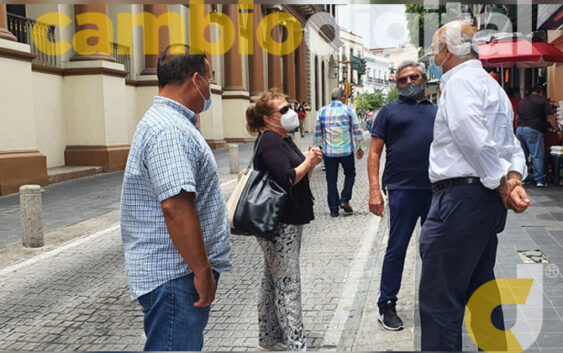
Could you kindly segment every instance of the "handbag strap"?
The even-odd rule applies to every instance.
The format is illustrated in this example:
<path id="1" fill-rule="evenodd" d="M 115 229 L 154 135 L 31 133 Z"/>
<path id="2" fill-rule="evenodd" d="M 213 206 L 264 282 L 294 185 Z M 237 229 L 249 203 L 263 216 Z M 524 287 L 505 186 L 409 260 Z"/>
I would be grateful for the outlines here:
<path id="1" fill-rule="evenodd" d="M 244 172 L 244 176 L 245 175 L 250 171 L 250 169 L 253 165 L 254 158 L 258 147 L 261 141 L 263 134 L 264 133 L 260 133 L 257 138 L 256 142 L 253 149 L 253 152 L 248 165 Z"/>

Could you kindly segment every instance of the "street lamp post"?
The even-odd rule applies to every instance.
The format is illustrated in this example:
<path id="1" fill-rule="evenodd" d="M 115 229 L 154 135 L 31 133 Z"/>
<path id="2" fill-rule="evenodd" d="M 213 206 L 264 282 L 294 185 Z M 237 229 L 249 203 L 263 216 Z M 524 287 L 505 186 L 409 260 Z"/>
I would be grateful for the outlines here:
<path id="1" fill-rule="evenodd" d="M 333 78 L 338 80 L 339 78 L 339 63 L 336 61 L 334 61 L 332 62 Z"/>

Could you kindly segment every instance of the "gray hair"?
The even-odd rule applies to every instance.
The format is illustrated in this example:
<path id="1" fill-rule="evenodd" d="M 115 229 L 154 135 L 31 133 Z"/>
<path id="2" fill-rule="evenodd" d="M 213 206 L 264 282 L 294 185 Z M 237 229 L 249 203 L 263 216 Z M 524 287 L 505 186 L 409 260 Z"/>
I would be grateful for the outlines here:
<path id="1" fill-rule="evenodd" d="M 334 100 L 341 100 L 339 99 L 345 98 L 345 92 L 343 88 L 337 87 L 333 89 L 331 93 L 331 99 Z"/>
<path id="2" fill-rule="evenodd" d="M 469 30 L 472 27 L 461 21 L 453 21 L 444 25 L 442 29 L 435 33 L 438 38 L 439 49 L 446 45 L 449 52 L 451 52 L 453 55 L 462 59 L 474 58 L 478 58 L 478 47 L 475 41 L 474 34 Z"/>
<path id="3" fill-rule="evenodd" d="M 413 67 L 420 71 L 423 77 L 426 77 L 426 70 L 424 64 L 420 63 L 421 62 L 416 62 L 412 60 L 406 60 L 401 62 L 398 66 L 397 71 L 397 77 L 401 71 L 402 70 L 407 67 Z"/>

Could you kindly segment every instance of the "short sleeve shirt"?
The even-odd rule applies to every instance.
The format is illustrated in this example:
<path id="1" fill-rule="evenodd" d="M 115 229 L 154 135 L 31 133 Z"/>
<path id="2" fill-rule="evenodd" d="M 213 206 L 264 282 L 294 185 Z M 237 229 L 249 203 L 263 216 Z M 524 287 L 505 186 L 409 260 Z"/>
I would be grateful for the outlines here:
<path id="1" fill-rule="evenodd" d="M 371 129 L 371 136 L 380 138 L 385 142 L 386 150 L 386 160 L 382 187 L 391 190 L 426 190 L 431 188 L 428 173 L 430 144 L 433 138 L 433 129 L 437 106 L 426 100 L 419 103 L 401 98 L 384 106 L 376 116 Z"/>
<path id="2" fill-rule="evenodd" d="M 548 101 L 542 97 L 534 95 L 530 95 L 522 100 L 518 106 L 518 119 L 517 126 L 522 127 L 528 127 L 543 133 L 548 129 L 547 116 L 555 113 Z"/>
<path id="3" fill-rule="evenodd" d="M 230 230 L 225 200 L 220 187 L 216 162 L 211 150 L 195 124 L 196 118 L 194 113 L 179 103 L 163 97 L 155 97 L 153 105 L 146 113 L 138 125 L 131 146 L 123 181 L 121 201 L 121 227 L 127 274 L 132 300 L 153 290 L 165 282 L 190 274 L 191 270 L 172 242 L 166 226 L 160 203 L 184 190 L 195 194 L 195 205 L 199 217 L 205 245 L 212 269 L 218 272 L 231 270 L 231 253 Z"/>
<path id="4" fill-rule="evenodd" d="M 313 200 L 308 177 L 304 177 L 297 183 L 293 185 L 296 175 L 295 168 L 299 166 L 305 159 L 305 157 L 293 142 L 289 136 L 283 138 L 277 133 L 272 131 L 266 130 L 263 134 L 256 150 L 256 155 L 254 161 L 254 166 L 257 170 L 264 171 L 268 171 L 270 177 L 286 190 L 288 191 L 288 199 L 286 204 L 280 215 L 280 222 L 288 224 L 305 224 L 314 219 L 313 206 Z"/>

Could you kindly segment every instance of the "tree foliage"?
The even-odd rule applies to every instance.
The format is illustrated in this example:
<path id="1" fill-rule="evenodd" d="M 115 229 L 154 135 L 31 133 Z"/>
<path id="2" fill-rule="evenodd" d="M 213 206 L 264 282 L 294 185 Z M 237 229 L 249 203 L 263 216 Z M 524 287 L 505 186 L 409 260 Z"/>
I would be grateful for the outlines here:
<path id="1" fill-rule="evenodd" d="M 386 104 L 391 102 L 397 100 L 399 96 L 399 92 L 397 87 L 393 87 L 386 95 L 381 91 L 377 91 L 374 93 L 364 93 L 357 96 L 354 100 L 354 102 L 357 112 L 361 115 L 368 110 L 376 111 Z"/>
<path id="2" fill-rule="evenodd" d="M 395 86 L 387 93 L 386 103 L 389 103 L 398 99 L 399 97 L 399 91 L 397 87 Z"/>
<path id="3" fill-rule="evenodd" d="M 356 107 L 357 112 L 364 112 L 368 110 L 376 111 L 386 104 L 386 99 L 383 93 L 379 91 L 373 93 L 364 93 L 358 96 L 354 100 Z"/>
<path id="4" fill-rule="evenodd" d="M 424 47 L 429 48 L 431 44 L 431 37 L 437 29 L 446 23 L 457 18 L 460 13 L 459 4 L 450 3 L 446 5 L 430 6 L 425 6 L 421 4 L 406 4 L 406 9 L 407 27 L 409 34 L 410 42 L 416 47 Z M 425 36 L 427 42 L 425 44 Z"/>

